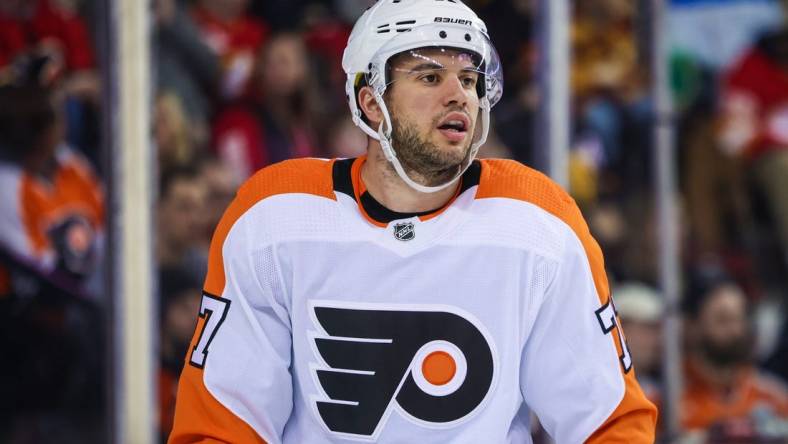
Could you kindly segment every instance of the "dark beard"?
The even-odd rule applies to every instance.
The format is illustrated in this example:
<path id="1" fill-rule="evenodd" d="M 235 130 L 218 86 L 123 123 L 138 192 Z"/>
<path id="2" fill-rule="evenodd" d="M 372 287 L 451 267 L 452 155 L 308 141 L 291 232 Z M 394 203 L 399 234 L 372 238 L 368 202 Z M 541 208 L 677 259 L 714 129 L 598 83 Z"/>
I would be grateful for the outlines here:
<path id="1" fill-rule="evenodd" d="M 470 143 L 466 146 L 462 158 L 456 154 L 444 152 L 433 143 L 420 137 L 415 125 L 392 118 L 392 144 L 396 155 L 409 177 L 422 179 L 416 181 L 428 186 L 436 186 L 446 183 L 455 176 L 470 154 Z M 434 127 L 438 122 L 433 122 Z"/>
<path id="2" fill-rule="evenodd" d="M 729 367 L 738 364 L 746 363 L 750 357 L 750 341 L 745 337 L 743 337 L 721 344 L 712 341 L 707 338 L 703 338 L 701 344 L 702 350 L 704 355 L 708 361 L 720 367 Z"/>

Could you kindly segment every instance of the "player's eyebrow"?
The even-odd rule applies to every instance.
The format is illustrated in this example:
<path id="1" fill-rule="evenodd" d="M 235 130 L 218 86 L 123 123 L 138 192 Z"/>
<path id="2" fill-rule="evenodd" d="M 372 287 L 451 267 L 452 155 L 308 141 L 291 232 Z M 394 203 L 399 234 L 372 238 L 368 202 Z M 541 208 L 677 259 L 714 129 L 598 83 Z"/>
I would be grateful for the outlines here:
<path id="1" fill-rule="evenodd" d="M 412 73 L 413 72 L 426 71 L 431 70 L 444 69 L 445 67 L 439 64 L 435 63 L 422 63 L 420 64 L 415 66 L 408 69 L 408 71 Z"/>

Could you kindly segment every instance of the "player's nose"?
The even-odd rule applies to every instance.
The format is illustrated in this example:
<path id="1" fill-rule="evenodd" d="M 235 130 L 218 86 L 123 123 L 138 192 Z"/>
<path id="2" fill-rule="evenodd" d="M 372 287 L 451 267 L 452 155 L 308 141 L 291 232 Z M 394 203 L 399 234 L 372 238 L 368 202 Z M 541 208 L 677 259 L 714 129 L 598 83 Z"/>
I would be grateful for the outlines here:
<path id="1" fill-rule="evenodd" d="M 456 75 L 450 75 L 447 80 L 443 85 L 443 92 L 444 96 L 443 103 L 445 105 L 457 104 L 464 107 L 467 103 L 468 98 L 467 96 L 467 92 L 462 83 L 462 80 Z"/>

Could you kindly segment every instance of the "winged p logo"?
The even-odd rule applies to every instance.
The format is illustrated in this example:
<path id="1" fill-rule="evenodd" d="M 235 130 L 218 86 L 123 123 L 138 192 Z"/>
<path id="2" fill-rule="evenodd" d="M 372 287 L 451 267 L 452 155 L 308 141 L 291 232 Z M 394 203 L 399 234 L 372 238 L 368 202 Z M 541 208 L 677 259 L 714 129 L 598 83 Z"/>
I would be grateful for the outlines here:
<path id="1" fill-rule="evenodd" d="M 387 304 L 342 304 L 325 301 L 311 304 L 310 309 L 314 324 L 321 331 L 311 332 L 317 361 L 312 370 L 316 385 L 323 393 L 312 398 L 314 410 L 319 419 L 331 433 L 358 438 L 376 439 L 396 405 L 404 417 L 420 425 L 427 423 L 433 427 L 452 427 L 471 417 L 485 402 L 492 390 L 496 369 L 496 359 L 490 338 L 481 324 L 468 314 L 447 306 L 399 306 Z"/>

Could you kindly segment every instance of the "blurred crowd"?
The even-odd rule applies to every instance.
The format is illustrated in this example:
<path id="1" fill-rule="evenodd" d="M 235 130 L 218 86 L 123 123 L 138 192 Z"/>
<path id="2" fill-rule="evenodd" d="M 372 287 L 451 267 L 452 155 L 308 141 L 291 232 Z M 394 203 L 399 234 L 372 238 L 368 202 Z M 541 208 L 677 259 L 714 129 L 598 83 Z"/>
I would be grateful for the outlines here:
<path id="1" fill-rule="evenodd" d="M 684 389 L 681 400 L 682 437 L 662 437 L 664 442 L 784 442 L 788 437 L 788 123 L 788 1 L 672 1 L 669 25 L 676 38 L 670 65 L 678 157 L 682 287 Z M 106 148 L 101 135 L 103 104 L 98 0 L 0 0 L 0 348 L 5 351 L 0 376 L 0 442 L 104 442 L 108 427 L 108 379 L 111 353 L 106 343 L 110 326 L 106 250 Z M 353 157 L 364 153 L 367 139 L 351 122 L 345 100 L 341 58 L 352 24 L 372 0 L 154 0 L 151 7 L 154 80 L 153 131 L 157 162 L 156 242 L 154 250 L 158 272 L 159 433 L 164 440 L 171 426 L 178 376 L 194 328 L 212 231 L 239 184 L 261 167 L 292 157 Z M 663 403 L 662 344 L 665 303 L 658 289 L 658 246 L 654 206 L 652 125 L 655 119 L 651 69 L 649 0 L 584 0 L 573 2 L 571 30 L 572 144 L 570 154 L 570 189 L 604 251 L 614 296 L 641 385 L 654 403 Z M 540 15 L 537 0 L 468 0 L 487 24 L 505 69 L 504 97 L 493 111 L 493 128 L 480 156 L 513 158 L 533 166 L 539 157 L 536 124 L 540 101 L 537 79 L 541 60 L 535 35 Z M 708 38 L 712 24 L 698 20 L 700 10 L 722 29 L 738 29 L 737 38 Z M 682 47 L 680 36 L 705 28 L 707 38 Z M 746 20 L 749 33 L 742 32 L 737 20 Z"/>

